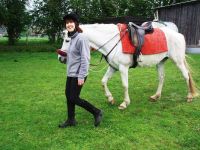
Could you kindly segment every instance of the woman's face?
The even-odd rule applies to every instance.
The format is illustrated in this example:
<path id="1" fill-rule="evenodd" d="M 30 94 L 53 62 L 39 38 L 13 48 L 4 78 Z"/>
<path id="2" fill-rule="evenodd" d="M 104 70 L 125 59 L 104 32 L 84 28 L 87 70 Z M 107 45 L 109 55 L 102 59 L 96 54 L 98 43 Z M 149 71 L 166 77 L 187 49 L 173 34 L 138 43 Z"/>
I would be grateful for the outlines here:
<path id="1" fill-rule="evenodd" d="M 66 20 L 66 28 L 68 32 L 73 32 L 75 29 L 75 22 L 74 21 L 70 19 L 71 20 Z"/>

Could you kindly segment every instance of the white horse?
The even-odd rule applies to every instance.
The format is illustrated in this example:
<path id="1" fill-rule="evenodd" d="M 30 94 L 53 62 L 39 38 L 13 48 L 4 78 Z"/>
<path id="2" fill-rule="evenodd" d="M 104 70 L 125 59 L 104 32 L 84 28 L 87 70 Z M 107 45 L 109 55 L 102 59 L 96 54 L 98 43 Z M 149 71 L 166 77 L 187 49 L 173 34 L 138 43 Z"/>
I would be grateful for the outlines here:
<path id="1" fill-rule="evenodd" d="M 154 28 L 158 28 L 167 27 L 177 32 L 178 32 L 178 27 L 176 26 L 177 25 L 172 22 L 168 22 L 156 21 L 152 21 L 152 24 Z"/>
<path id="2" fill-rule="evenodd" d="M 156 20 L 151 22 L 153 23 L 152 24 L 153 28 L 159 28 L 166 27 L 171 29 L 177 32 L 178 32 L 178 27 L 172 22 L 168 22 L 164 21 L 166 22 Z M 67 49 L 65 48 L 67 48 L 69 43 L 71 39 L 67 36 L 67 32 L 69 31 L 65 30 L 63 32 L 63 40 L 64 38 L 63 42 L 62 47 L 60 50 L 66 53 L 67 51 Z M 66 62 L 66 57 L 59 54 L 58 55 L 58 59 L 60 62 L 65 64 Z M 145 22 L 141 25 L 143 25 L 148 22 Z M 91 43 L 90 45 L 92 45 Z"/>
<path id="3" fill-rule="evenodd" d="M 111 24 L 92 24 L 90 25 L 83 25 L 79 26 L 83 29 L 83 32 L 90 42 L 90 46 L 96 49 L 104 45 L 99 51 L 104 55 L 107 55 L 117 42 L 120 41 L 109 55 L 108 54 L 107 60 L 110 65 L 107 70 L 102 80 L 102 84 L 104 88 L 106 97 L 108 98 L 108 102 L 114 105 L 114 99 L 107 85 L 108 80 L 112 77 L 113 73 L 119 70 L 121 74 L 122 84 L 124 88 L 124 99 L 118 108 L 121 109 L 125 109 L 130 104 L 130 100 L 128 90 L 128 69 L 132 66 L 133 62 L 133 54 L 126 54 L 122 52 L 122 44 L 120 40 L 119 30 L 117 25 Z M 176 65 L 180 70 L 182 74 L 186 81 L 188 90 L 187 99 L 188 103 L 192 101 L 193 97 L 197 96 L 198 94 L 194 85 L 191 74 L 188 68 L 186 59 L 185 58 L 185 51 L 186 47 L 185 40 L 183 35 L 177 32 L 166 27 L 159 28 L 163 31 L 166 37 L 167 47 L 168 45 L 168 51 L 162 53 L 150 55 L 140 55 L 139 58 L 138 66 L 149 66 L 156 65 L 158 70 L 159 82 L 157 90 L 150 98 L 153 102 L 160 98 L 164 81 L 164 63 L 167 58 L 171 59 Z M 61 50 L 67 50 L 68 46 L 64 40 Z M 110 41 L 105 45 L 104 44 L 108 41 Z"/>

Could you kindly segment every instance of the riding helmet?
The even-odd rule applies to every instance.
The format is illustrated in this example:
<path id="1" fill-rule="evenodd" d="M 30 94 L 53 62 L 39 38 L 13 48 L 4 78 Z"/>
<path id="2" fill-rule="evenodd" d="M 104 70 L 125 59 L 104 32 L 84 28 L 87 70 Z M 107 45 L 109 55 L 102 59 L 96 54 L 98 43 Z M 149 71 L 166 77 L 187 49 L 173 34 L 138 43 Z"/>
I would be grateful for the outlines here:
<path id="1" fill-rule="evenodd" d="M 73 12 L 71 13 L 70 13 L 64 16 L 63 19 L 65 21 L 70 19 L 78 23 L 79 23 L 79 18 L 77 14 Z"/>

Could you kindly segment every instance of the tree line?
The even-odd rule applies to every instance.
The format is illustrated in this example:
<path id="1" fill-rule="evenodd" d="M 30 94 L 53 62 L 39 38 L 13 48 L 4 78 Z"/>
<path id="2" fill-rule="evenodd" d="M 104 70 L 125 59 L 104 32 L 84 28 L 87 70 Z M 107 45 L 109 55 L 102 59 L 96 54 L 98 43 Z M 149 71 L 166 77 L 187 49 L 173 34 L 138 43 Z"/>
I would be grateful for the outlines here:
<path id="1" fill-rule="evenodd" d="M 24 31 L 26 31 L 31 28 L 34 32 L 39 33 L 43 33 L 49 36 L 49 42 L 53 43 L 60 39 L 61 33 L 64 27 L 63 16 L 68 13 L 72 11 L 77 13 L 80 17 L 81 23 L 89 23 L 93 22 L 97 19 L 108 17 L 130 16 L 139 17 L 153 17 L 154 12 L 154 8 L 180 2 L 186 1 L 188 0 L 108 0 L 47 0 L 33 0 L 33 9 L 30 10 L 26 8 L 30 4 L 31 0 L 0 0 L 0 26 L 3 25 L 6 27 L 8 35 L 8 42 L 11 46 L 16 43 L 20 37 L 20 34 Z"/>

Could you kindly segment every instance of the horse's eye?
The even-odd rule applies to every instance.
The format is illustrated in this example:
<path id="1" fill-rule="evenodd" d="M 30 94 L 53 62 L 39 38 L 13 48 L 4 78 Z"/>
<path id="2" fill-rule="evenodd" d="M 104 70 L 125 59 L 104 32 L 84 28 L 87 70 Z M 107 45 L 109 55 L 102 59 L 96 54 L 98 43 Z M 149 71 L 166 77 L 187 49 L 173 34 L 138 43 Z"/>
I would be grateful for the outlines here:
<path id="1" fill-rule="evenodd" d="M 69 42 L 69 40 L 65 40 L 65 42 Z"/>

